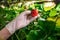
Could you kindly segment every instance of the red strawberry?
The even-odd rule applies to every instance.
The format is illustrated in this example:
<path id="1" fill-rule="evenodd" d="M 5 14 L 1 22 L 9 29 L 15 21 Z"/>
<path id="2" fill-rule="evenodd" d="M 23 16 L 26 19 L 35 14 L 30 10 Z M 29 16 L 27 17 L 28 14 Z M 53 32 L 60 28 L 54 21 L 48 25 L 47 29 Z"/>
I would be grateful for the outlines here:
<path id="1" fill-rule="evenodd" d="M 34 9 L 31 11 L 32 18 L 33 17 L 34 17 L 38 15 L 38 10 Z"/>

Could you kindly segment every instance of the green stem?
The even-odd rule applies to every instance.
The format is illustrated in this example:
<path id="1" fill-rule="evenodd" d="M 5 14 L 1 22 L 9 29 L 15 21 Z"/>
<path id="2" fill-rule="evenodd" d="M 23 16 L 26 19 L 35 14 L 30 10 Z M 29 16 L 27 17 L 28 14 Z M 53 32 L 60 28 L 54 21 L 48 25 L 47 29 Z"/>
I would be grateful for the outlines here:
<path id="1" fill-rule="evenodd" d="M 20 39 L 16 33 L 15 34 L 18 40 L 20 40 Z"/>

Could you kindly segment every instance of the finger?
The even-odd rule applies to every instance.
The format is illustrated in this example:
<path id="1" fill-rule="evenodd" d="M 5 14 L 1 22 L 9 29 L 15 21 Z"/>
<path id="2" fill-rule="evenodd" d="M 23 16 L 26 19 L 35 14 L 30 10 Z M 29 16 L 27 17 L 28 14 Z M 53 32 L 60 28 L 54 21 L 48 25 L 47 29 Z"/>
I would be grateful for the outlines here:
<path id="1" fill-rule="evenodd" d="M 29 21 L 31 22 L 40 16 L 38 15 L 39 16 L 31 17 Z"/>
<path id="2" fill-rule="evenodd" d="M 24 10 L 23 14 L 31 14 L 31 11 L 29 10 L 25 11 Z"/>

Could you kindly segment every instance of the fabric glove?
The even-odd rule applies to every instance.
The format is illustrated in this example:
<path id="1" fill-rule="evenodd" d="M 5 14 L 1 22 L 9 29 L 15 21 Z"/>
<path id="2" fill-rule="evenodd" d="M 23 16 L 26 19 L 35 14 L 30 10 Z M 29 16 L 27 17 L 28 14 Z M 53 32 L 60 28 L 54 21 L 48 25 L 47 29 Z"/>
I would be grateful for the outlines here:
<path id="1" fill-rule="evenodd" d="M 29 14 L 31 14 L 31 11 L 25 11 L 23 12 L 12 21 L 6 25 L 6 27 L 10 33 L 11 34 L 12 34 L 17 30 L 26 26 L 31 22 L 37 18 L 38 16 L 33 17 Z"/>

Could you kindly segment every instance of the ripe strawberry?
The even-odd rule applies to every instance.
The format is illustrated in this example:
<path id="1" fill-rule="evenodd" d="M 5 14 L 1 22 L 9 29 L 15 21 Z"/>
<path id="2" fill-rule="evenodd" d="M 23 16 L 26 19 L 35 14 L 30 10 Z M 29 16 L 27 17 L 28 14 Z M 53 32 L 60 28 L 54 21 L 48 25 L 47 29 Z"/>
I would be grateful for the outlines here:
<path id="1" fill-rule="evenodd" d="M 31 12 L 32 17 L 34 17 L 38 15 L 38 10 L 33 9 Z"/>

